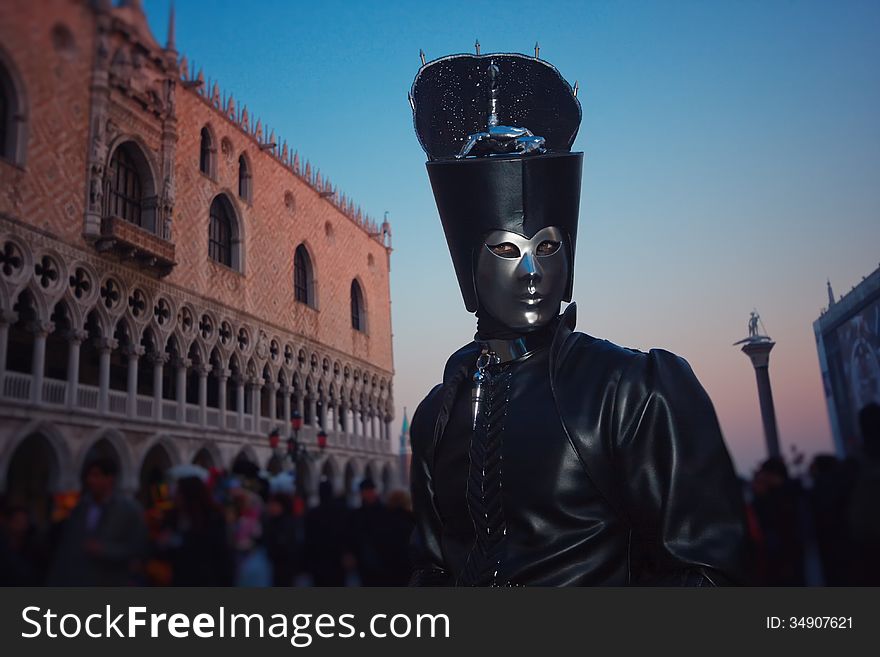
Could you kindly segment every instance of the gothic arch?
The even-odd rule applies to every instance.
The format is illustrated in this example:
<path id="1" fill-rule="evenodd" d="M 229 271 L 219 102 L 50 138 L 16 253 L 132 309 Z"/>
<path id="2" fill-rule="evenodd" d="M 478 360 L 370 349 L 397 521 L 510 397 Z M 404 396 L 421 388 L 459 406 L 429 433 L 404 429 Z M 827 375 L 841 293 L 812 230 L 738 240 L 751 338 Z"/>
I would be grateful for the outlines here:
<path id="1" fill-rule="evenodd" d="M 200 148 L 199 171 L 214 180 L 217 178 L 217 163 L 218 139 L 211 123 L 204 124 L 200 131 Z"/>
<path id="2" fill-rule="evenodd" d="M 7 107 L 6 114 L 0 125 L 0 146 L 0 157 L 20 167 L 25 166 L 28 136 L 29 105 L 25 86 L 18 70 L 4 48 L 0 47 L 0 91 Z"/>
<path id="3" fill-rule="evenodd" d="M 319 309 L 319 288 L 318 284 L 317 263 L 314 252 L 307 240 L 303 240 L 295 248 L 292 260 L 294 293 L 295 300 L 313 309 Z"/>
<path id="4" fill-rule="evenodd" d="M 259 465 L 259 459 L 255 449 L 247 443 L 234 453 L 229 465 L 230 470 L 239 459 L 243 457 L 250 462 Z"/>
<path id="5" fill-rule="evenodd" d="M 165 451 L 169 458 L 172 466 L 182 463 L 182 458 L 173 438 L 167 434 L 163 433 L 157 433 L 152 436 L 142 447 L 138 456 L 138 466 L 137 470 L 139 473 L 144 464 L 144 461 L 152 449 L 157 446 L 161 446 Z"/>
<path id="6" fill-rule="evenodd" d="M 228 189 L 224 188 L 217 194 L 212 199 L 207 218 L 208 222 L 209 255 L 213 260 L 225 265 L 241 274 L 245 274 L 245 229 L 241 210 L 234 196 Z M 219 247 L 215 247 L 215 251 L 211 252 L 211 243 L 212 239 L 217 244 L 225 244 L 225 236 L 218 231 L 226 230 L 219 225 L 228 221 L 229 225 L 228 247 L 230 251 L 228 259 L 224 257 Z"/>
<path id="7" fill-rule="evenodd" d="M 50 491 L 60 491 L 76 488 L 78 483 L 72 468 L 72 456 L 62 433 L 53 423 L 42 420 L 32 420 L 17 431 L 10 440 L 6 441 L 0 461 L 4 465 L 0 470 L 0 491 L 5 491 L 8 482 L 9 468 L 16 450 L 27 439 L 32 436 L 39 435 L 47 440 L 57 462 L 54 481 L 50 481 Z"/>
<path id="8" fill-rule="evenodd" d="M 120 487 L 126 491 L 136 490 L 137 482 L 136 474 L 133 467 L 133 456 L 123 433 L 116 429 L 109 428 L 99 430 L 92 435 L 82 446 L 77 455 L 74 470 L 78 476 L 86 465 L 91 449 L 105 439 L 113 448 L 118 458 L 119 468 L 118 482 Z"/>
<path id="9" fill-rule="evenodd" d="M 219 468 L 223 468 L 223 460 L 221 452 L 214 441 L 208 440 L 201 443 L 196 443 L 188 456 L 187 461 L 194 463 L 203 451 L 209 455 L 214 467 Z"/>
<path id="10" fill-rule="evenodd" d="M 368 311 L 369 306 L 367 300 L 365 287 L 359 276 L 355 276 L 351 283 L 350 292 L 351 320 L 351 324 L 352 328 L 367 335 L 369 330 Z"/>

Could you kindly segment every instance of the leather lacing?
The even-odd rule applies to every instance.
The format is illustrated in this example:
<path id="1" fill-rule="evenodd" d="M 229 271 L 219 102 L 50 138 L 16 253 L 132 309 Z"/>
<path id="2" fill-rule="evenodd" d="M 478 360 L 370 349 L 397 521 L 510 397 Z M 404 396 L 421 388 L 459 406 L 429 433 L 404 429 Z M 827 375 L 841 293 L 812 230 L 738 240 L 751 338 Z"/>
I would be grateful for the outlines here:
<path id="1" fill-rule="evenodd" d="M 475 530 L 475 540 L 464 567 L 459 575 L 458 584 L 466 586 L 505 586 L 510 584 L 499 579 L 499 572 L 502 565 L 507 531 L 502 499 L 502 437 L 509 399 L 511 371 L 502 365 L 500 371 L 494 367 L 490 368 L 485 408 L 471 438 L 469 452 L 470 461 L 467 485 L 467 503 Z"/>

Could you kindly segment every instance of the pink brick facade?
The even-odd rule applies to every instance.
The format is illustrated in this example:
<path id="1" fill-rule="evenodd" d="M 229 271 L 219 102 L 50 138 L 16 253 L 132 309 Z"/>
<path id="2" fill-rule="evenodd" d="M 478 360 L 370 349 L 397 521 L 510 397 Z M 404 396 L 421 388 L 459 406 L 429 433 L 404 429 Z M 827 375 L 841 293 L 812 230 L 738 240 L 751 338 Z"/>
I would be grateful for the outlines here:
<path id="1" fill-rule="evenodd" d="M 311 486 L 323 475 L 348 488 L 353 478 L 369 475 L 390 482 L 397 479 L 389 434 L 393 416 L 390 293 L 390 226 L 371 221 L 271 135 L 188 70 L 171 42 L 161 47 L 151 36 L 138 1 L 113 8 L 109 2 L 78 0 L 9 0 L 0 6 L 0 63 L 9 130 L 0 162 L 0 272 L 0 401 L 0 489 L 7 481 L 15 449 L 33 433 L 41 433 L 57 453 L 53 488 L 73 485 L 72 469 L 97 440 L 110 440 L 128 470 L 129 487 L 136 488 L 139 467 L 157 445 L 164 445 L 172 462 L 191 460 L 206 450 L 224 466 L 243 453 L 259 462 L 268 459 L 265 430 L 286 423 L 299 408 L 307 418 L 306 434 L 327 430 L 330 448 L 309 468 Z M 107 214 L 115 152 L 132 152 L 137 163 L 145 228 Z M 209 258 L 209 210 L 219 194 L 232 207 L 235 257 L 232 268 Z M 294 252 L 303 244 L 311 262 L 312 303 L 295 301 Z M 66 383 L 52 379 L 53 341 L 68 340 Z M 25 334 L 34 371 L 6 369 Z M 362 289 L 361 330 L 352 327 L 352 281 Z M 209 173 L 200 171 L 203 129 L 211 133 Z M 70 369 L 82 344 L 98 362 Z M 167 383 L 145 390 L 142 379 L 149 368 Z M 239 157 L 247 161 L 247 192 L 239 195 Z M 94 382 L 82 374 L 83 368 L 96 371 Z"/>

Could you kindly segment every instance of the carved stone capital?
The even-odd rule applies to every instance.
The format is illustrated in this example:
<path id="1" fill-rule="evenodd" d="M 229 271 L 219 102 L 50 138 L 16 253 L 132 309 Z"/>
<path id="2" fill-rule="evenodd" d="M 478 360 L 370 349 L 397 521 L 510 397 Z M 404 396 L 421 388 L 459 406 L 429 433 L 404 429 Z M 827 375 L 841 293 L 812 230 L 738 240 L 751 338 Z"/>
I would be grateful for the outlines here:
<path id="1" fill-rule="evenodd" d="M 173 359 L 173 364 L 176 369 L 189 369 L 192 365 L 192 360 L 188 358 L 177 357 Z"/>
<path id="2" fill-rule="evenodd" d="M 152 363 L 156 366 L 163 366 L 170 361 L 170 355 L 164 352 L 151 352 L 148 357 Z"/>
<path id="3" fill-rule="evenodd" d="M 0 310 L 0 325 L 9 325 L 13 324 L 18 321 L 19 316 L 17 312 L 9 309 Z"/>
<path id="4" fill-rule="evenodd" d="M 123 352 L 129 359 L 137 359 L 144 355 L 146 350 L 142 345 L 129 344 L 124 347 Z"/>
<path id="5" fill-rule="evenodd" d="M 99 352 L 104 353 L 108 353 L 112 351 L 118 347 L 118 340 L 111 338 L 106 337 L 103 337 L 96 339 L 95 344 Z"/>
<path id="6" fill-rule="evenodd" d="M 49 321 L 34 320 L 28 324 L 28 331 L 36 337 L 46 337 L 54 331 L 55 325 L 53 322 Z"/>
<path id="7" fill-rule="evenodd" d="M 84 330 L 72 328 L 64 333 L 64 337 L 70 342 L 79 345 L 88 338 L 88 332 Z"/>

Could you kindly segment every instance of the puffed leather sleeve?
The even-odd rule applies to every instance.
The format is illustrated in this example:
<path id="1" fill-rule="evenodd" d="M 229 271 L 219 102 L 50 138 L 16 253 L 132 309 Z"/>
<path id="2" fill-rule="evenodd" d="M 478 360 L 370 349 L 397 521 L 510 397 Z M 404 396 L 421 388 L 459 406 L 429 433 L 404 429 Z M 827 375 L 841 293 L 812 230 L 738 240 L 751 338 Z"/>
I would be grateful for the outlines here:
<path id="1" fill-rule="evenodd" d="M 410 545 L 414 568 L 409 586 L 440 586 L 452 584 L 451 577 L 444 563 L 441 547 L 441 521 L 434 499 L 434 487 L 432 475 L 435 426 L 443 387 L 438 384 L 420 404 L 415 413 L 410 427 L 411 455 L 410 484 L 414 515 L 416 523 L 411 539 Z"/>
<path id="2" fill-rule="evenodd" d="M 636 584 L 702 585 L 743 583 L 747 566 L 745 511 L 741 488 L 724 441 L 711 400 L 684 359 L 666 351 L 656 349 L 646 353 L 636 352 L 622 371 L 615 394 L 616 436 L 612 441 L 613 461 L 619 471 L 625 506 L 631 521 Z"/>

